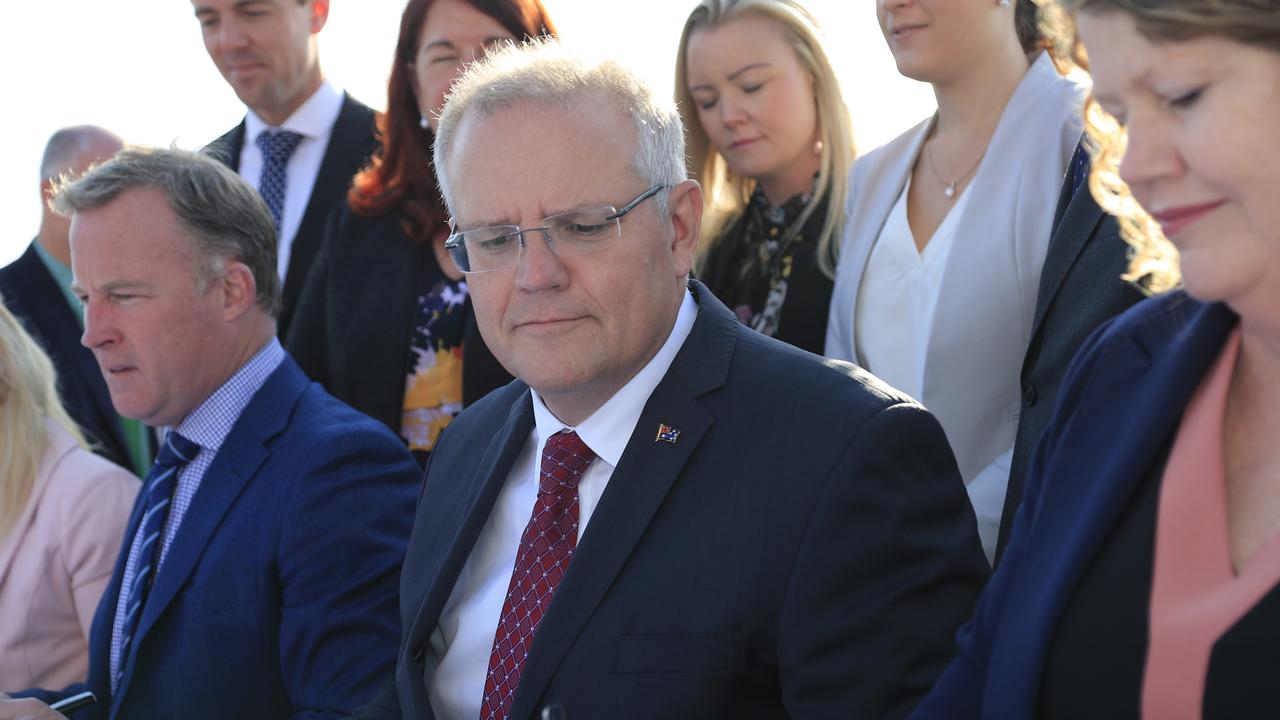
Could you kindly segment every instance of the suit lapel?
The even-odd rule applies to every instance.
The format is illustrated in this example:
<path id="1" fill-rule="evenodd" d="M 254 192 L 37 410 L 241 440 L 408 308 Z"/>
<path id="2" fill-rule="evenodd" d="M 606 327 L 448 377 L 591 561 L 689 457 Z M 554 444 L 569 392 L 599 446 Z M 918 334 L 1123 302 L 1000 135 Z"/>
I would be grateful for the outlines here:
<path id="1" fill-rule="evenodd" d="M 1128 386 L 1124 398 L 1106 397 L 1080 408 L 1064 429 L 1067 438 L 1095 440 L 1088 451 L 1069 456 L 1063 452 L 1055 462 L 1055 479 L 1048 493 L 1038 501 L 1033 534 L 1026 539 L 1042 549 L 1033 562 L 1042 569 L 1026 599 L 1019 599 L 1019 625 L 1044 631 L 1019 634 L 1017 642 L 1023 645 L 1016 656 L 1028 660 L 1021 669 L 1027 672 L 1026 682 L 1008 682 L 1004 687 L 1014 687 L 1028 717 L 1032 716 L 1049 641 L 1072 592 L 1139 483 L 1162 471 L 1164 460 L 1160 455 L 1181 420 L 1184 409 L 1237 321 L 1222 305 L 1203 305 L 1185 298 L 1138 327 L 1128 340 L 1097 360 L 1099 367 L 1106 366 L 1111 385 Z M 1053 538 L 1053 542 L 1037 542 L 1036 538 Z"/>
<path id="2" fill-rule="evenodd" d="M 474 474 L 464 481 L 443 481 L 467 494 L 460 503 L 444 500 L 437 504 L 450 508 L 462 508 L 463 520 L 451 537 L 439 539 L 438 547 L 447 548 L 439 558 L 438 565 L 417 568 L 420 584 L 412 585 L 407 581 L 403 590 L 405 597 L 422 597 L 421 602 L 406 636 L 410 654 L 416 658 L 420 656 L 439 620 L 440 615 L 506 481 L 514 462 L 526 443 L 534 424 L 530 392 L 521 384 L 521 390 L 503 425 L 492 437 Z M 416 538 L 419 531 L 434 532 L 449 525 L 434 523 L 439 527 L 415 527 L 415 536 L 410 543 L 411 548 L 433 543 L 437 538 Z"/>
<path id="3" fill-rule="evenodd" d="M 286 428 L 294 406 L 309 382 L 288 356 L 270 376 L 241 414 L 208 468 L 172 542 L 144 607 L 131 648 L 125 675 L 121 681 L 117 695 L 123 698 L 136 665 L 136 656 L 146 639 L 147 634 L 182 589 L 221 521 L 270 453 L 265 444 Z M 136 532 L 135 521 L 131 519 L 131 533 Z"/>
<path id="4" fill-rule="evenodd" d="M 1031 338 L 1035 337 L 1046 313 L 1070 269 L 1085 246 L 1103 221 L 1104 213 L 1092 198 L 1087 187 L 1082 185 L 1059 210 L 1042 272 L 1038 297 L 1032 327 Z M 1062 191 L 1062 200 L 1068 200 L 1071 179 L 1069 172 Z"/>
<path id="5" fill-rule="evenodd" d="M 538 629 L 513 702 L 510 718 L 530 717 L 556 669 L 613 584 L 699 444 L 714 422 L 714 415 L 698 401 L 698 397 L 724 384 L 740 325 L 730 311 L 695 280 L 689 286 L 699 304 L 699 317 L 670 369 L 645 404 L 633 434 L 576 549 L 573 560 Z M 660 423 L 680 429 L 677 443 L 659 442 L 655 438 Z"/>

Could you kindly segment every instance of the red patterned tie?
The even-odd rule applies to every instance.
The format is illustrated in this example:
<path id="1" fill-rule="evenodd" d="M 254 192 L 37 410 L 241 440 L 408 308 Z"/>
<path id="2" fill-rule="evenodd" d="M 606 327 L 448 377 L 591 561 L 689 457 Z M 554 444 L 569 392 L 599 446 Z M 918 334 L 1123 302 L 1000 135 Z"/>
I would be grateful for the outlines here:
<path id="1" fill-rule="evenodd" d="M 485 684 L 480 720 L 506 720 L 537 628 L 572 558 L 578 534 L 578 482 L 596 455 L 574 432 L 561 432 L 548 439 L 542 455 L 539 489 L 531 517 L 522 535 L 512 576 L 496 632 Z"/>

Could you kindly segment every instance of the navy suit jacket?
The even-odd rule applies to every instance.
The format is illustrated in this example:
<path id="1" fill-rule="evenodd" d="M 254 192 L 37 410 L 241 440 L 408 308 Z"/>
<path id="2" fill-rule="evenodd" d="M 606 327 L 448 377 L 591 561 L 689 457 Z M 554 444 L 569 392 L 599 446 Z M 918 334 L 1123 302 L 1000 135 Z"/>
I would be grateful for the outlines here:
<path id="1" fill-rule="evenodd" d="M 1022 403 L 997 544 L 996 561 L 1000 560 L 1009 537 L 1016 512 L 1022 501 L 1025 476 L 1034 450 L 1053 414 L 1064 378 L 1075 354 L 1097 327 L 1141 300 L 1144 295 L 1132 284 L 1121 279 L 1128 266 L 1128 245 L 1121 239 L 1115 218 L 1101 210 L 1085 185 L 1073 192 L 1071 172 L 1067 175 L 1059 198 L 1051 238 L 1041 275 L 1030 341 L 1021 370 Z"/>
<path id="2" fill-rule="evenodd" d="M 550 703 L 562 704 L 570 718 L 889 718 L 902 716 L 919 700 L 953 653 L 952 633 L 969 614 L 987 571 L 968 499 L 941 427 L 924 408 L 852 365 L 824 360 L 747 329 L 702 284 L 689 283 L 700 308 L 691 333 L 647 403 L 535 637 L 509 718 L 525 720 Z M 402 642 L 394 681 L 365 711 L 367 718 L 434 718 L 424 681 L 423 651 L 534 422 L 529 388 L 518 380 L 486 396 L 455 419 L 432 454 L 401 583 Z M 680 430 L 675 443 L 655 440 L 660 423 Z"/>
<path id="3" fill-rule="evenodd" d="M 145 606 L 118 692 L 112 695 L 108 678 L 112 625 L 127 553 L 122 552 L 91 627 L 89 685 L 99 703 L 75 716 L 79 720 L 127 719 L 249 720 L 314 719 L 346 716 L 366 701 L 393 666 L 400 626 L 396 616 L 396 586 L 419 484 L 419 470 L 401 442 L 380 425 L 332 398 L 287 357 L 248 404 L 208 469 L 162 565 Z M 145 500 L 138 500 L 125 537 L 135 534 Z M 58 697 L 49 693 L 28 693 L 47 701 Z"/>
<path id="4" fill-rule="evenodd" d="M 1143 479 L 1163 470 L 1170 442 L 1188 402 L 1223 347 L 1238 318 L 1223 305 L 1202 303 L 1178 291 L 1140 303 L 1102 328 L 1086 343 L 1068 375 L 1057 411 L 1032 460 L 1023 507 L 1015 520 L 1009 548 L 982 596 L 975 618 L 960 632 L 960 653 L 913 718 L 1016 720 L 1036 718 L 1046 656 L 1061 614 L 1075 587 L 1128 500 Z"/>
<path id="5" fill-rule="evenodd" d="M 293 241 L 282 293 L 282 306 L 277 322 L 279 337 L 285 338 L 296 306 L 311 265 L 321 246 L 326 224 L 331 213 L 343 204 L 353 176 L 366 164 L 379 145 L 375 135 L 375 111 L 344 93 L 343 105 L 333 130 L 304 214 Z M 245 139 L 244 121 L 209 145 L 206 151 L 234 170 L 239 170 L 239 162 Z"/>
<path id="6" fill-rule="evenodd" d="M 92 352 L 80 344 L 83 328 L 66 298 L 32 244 L 20 258 L 0 270 L 0 294 L 6 307 L 12 312 L 49 355 L 57 372 L 59 393 L 65 408 L 93 445 L 94 452 L 128 469 L 133 467 L 121 424 L 112 404 L 107 386 Z"/>

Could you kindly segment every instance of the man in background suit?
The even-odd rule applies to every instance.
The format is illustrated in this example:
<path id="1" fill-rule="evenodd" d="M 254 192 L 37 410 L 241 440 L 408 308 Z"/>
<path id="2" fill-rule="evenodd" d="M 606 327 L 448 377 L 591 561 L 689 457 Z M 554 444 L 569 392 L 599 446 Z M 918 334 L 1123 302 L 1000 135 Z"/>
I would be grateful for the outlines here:
<path id="1" fill-rule="evenodd" d="M 71 275 L 67 220 L 46 205 L 54 182 L 60 175 L 77 176 L 91 165 L 110 158 L 123 146 L 120 137 L 95 125 L 61 128 L 50 137 L 42 158 L 40 188 L 43 210 L 39 233 L 22 257 L 0 270 L 0 298 L 49 355 L 57 371 L 60 398 L 71 417 L 86 434 L 95 453 L 144 475 L 154 454 L 150 434 L 140 423 L 119 416 L 112 407 L 105 382 L 89 350 L 79 344 L 83 329 L 81 304 L 70 291 Z"/>
<path id="2" fill-rule="evenodd" d="M 466 273 L 481 333 L 496 357 L 519 379 L 460 413 L 433 451 L 401 581 L 402 646 L 394 679 L 363 712 L 370 719 L 534 718 L 545 706 L 560 705 L 570 718 L 665 718 L 900 717 L 915 705 L 952 654 L 952 633 L 970 613 L 986 572 L 973 514 L 941 427 L 922 407 L 849 364 L 831 363 L 746 329 L 703 285 L 689 280 L 703 202 L 698 183 L 686 178 L 682 126 L 675 109 L 614 63 L 587 64 L 550 45 L 508 49 L 471 67 L 442 113 L 434 163 L 449 210 L 462 230 L 448 245 Z"/>
<path id="3" fill-rule="evenodd" d="M 94 352 L 118 412 L 164 430 L 166 441 L 134 507 L 122 550 L 90 631 L 88 686 L 99 702 L 75 717 L 87 720 L 328 718 L 346 716 L 370 696 L 378 679 L 391 671 L 397 642 L 396 581 L 411 523 L 419 470 L 402 443 L 380 424 L 352 410 L 307 379 L 274 338 L 279 297 L 271 219 L 262 200 L 242 179 L 212 159 L 177 150 L 128 149 L 54 194 L 56 209 L 69 215 L 75 291 L 86 308 L 85 345 Z M 30 698 L 0 702 L 0 717 L 60 717 Z M 62 693 L 32 691 L 32 697 L 49 702 Z"/>
<path id="4" fill-rule="evenodd" d="M 378 144 L 374 136 L 374 112 L 327 81 L 320 67 L 316 37 L 327 21 L 329 0 L 192 0 L 207 51 L 214 63 L 249 111 L 242 122 L 210 145 L 210 151 L 259 190 L 272 213 L 279 239 L 278 270 L 283 282 L 283 305 L 278 321 L 280 337 L 285 336 L 308 271 L 321 244 L 325 224 L 332 210 L 343 202 L 352 177 L 368 159 Z"/>
<path id="5" fill-rule="evenodd" d="M 1065 373 L 1077 351 L 1097 327 L 1144 297 L 1134 285 L 1121 279 L 1128 267 L 1128 247 L 1119 235 L 1118 223 L 1098 206 L 1088 187 L 1089 157 L 1082 140 L 1075 153 L 1060 194 L 1049 245 L 1041 274 L 1031 338 L 1021 372 L 1023 406 L 1020 414 L 996 550 L 997 562 L 1007 543 L 1017 509 L 1021 504 L 1026 473 L 1033 451 L 1053 413 Z"/>

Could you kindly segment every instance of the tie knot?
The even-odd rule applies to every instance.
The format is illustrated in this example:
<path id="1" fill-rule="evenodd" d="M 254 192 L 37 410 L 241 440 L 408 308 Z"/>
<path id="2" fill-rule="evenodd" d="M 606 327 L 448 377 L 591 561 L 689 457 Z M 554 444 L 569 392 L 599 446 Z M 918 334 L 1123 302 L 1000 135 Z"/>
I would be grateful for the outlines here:
<path id="1" fill-rule="evenodd" d="M 259 133 L 255 141 L 267 162 L 276 162 L 283 163 L 287 161 L 303 137 L 298 133 L 285 130 L 267 130 Z"/>
<path id="2" fill-rule="evenodd" d="M 165 469 L 183 466 L 192 461 L 199 452 L 200 446 L 193 441 L 180 435 L 175 431 L 171 431 L 167 436 L 163 446 L 158 454 L 155 464 L 156 468 Z"/>
<path id="3" fill-rule="evenodd" d="M 562 489 L 576 491 L 579 480 L 596 455 L 581 439 L 574 431 L 564 431 L 552 436 L 547 442 L 543 451 L 540 478 L 540 493 L 556 493 Z"/>

